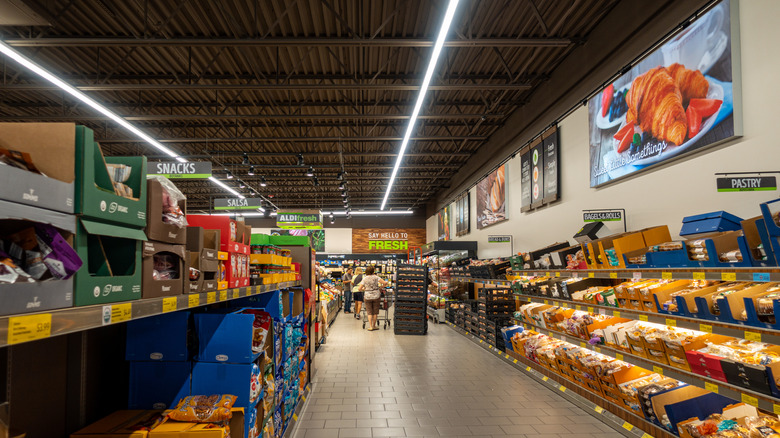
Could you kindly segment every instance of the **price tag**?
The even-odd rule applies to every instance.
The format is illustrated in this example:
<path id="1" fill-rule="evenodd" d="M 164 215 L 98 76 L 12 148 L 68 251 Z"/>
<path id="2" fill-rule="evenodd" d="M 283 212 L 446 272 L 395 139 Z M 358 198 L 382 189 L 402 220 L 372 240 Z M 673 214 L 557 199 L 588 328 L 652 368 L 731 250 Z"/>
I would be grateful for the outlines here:
<path id="1" fill-rule="evenodd" d="M 130 320 L 132 316 L 132 303 L 125 303 L 123 304 L 117 304 L 111 306 L 111 324 Z"/>
<path id="2" fill-rule="evenodd" d="M 755 397 L 751 396 L 747 394 L 741 394 L 741 400 L 743 403 L 758 407 L 758 399 Z"/>
<path id="3" fill-rule="evenodd" d="M 602 407 L 598 406 L 597 406 L 594 408 L 595 412 L 596 412 L 600 414 L 604 412 L 604 409 Z"/>
<path id="4" fill-rule="evenodd" d="M 600 347 L 596 346 L 595 348 L 594 346 L 595 351 L 599 353 L 601 353 L 601 351 L 602 351 Z"/>
<path id="5" fill-rule="evenodd" d="M 610 272 L 609 277 L 613 279 L 617 279 L 618 277 L 617 272 Z"/>
<path id="6" fill-rule="evenodd" d="M 224 291 L 220 291 L 219 296 L 219 300 L 222 301 L 226 301 L 228 298 L 227 290 L 222 290 Z"/>
<path id="7" fill-rule="evenodd" d="M 723 272 L 725 273 L 721 273 L 721 279 L 724 281 L 736 281 L 736 273 L 729 273 Z"/>
<path id="8" fill-rule="evenodd" d="M 564 386 L 560 386 L 559 389 L 561 392 L 565 392 L 566 391 L 566 387 Z"/>
<path id="9" fill-rule="evenodd" d="M 590 313 L 594 313 L 594 308 L 592 307 L 588 307 L 587 310 Z"/>
<path id="10" fill-rule="evenodd" d="M 582 306 L 578 305 L 575 305 L 575 309 L 578 310 L 582 310 Z"/>
<path id="11" fill-rule="evenodd" d="M 662 279 L 669 280 L 673 279 L 672 278 L 672 273 L 670 272 L 662 272 Z"/>
<path id="12" fill-rule="evenodd" d="M 615 310 L 612 312 L 614 317 L 619 318 L 621 317 L 620 311 Z"/>
<path id="13" fill-rule="evenodd" d="M 700 331 L 712 334 L 712 326 L 710 325 L 705 324 L 701 324 L 700 323 L 699 328 Z"/>
<path id="14" fill-rule="evenodd" d="M 561 273 L 560 275 L 560 272 L 556 272 L 555 275 L 555 277 L 560 277 Z"/>
<path id="15" fill-rule="evenodd" d="M 531 371 L 531 367 L 529 366 L 527 366 L 526 371 Z"/>
<path id="16" fill-rule="evenodd" d="M 662 368 L 657 366 L 653 366 L 653 372 L 658 374 L 662 376 L 664 375 L 663 370 Z"/>
<path id="17" fill-rule="evenodd" d="M 173 311 L 176 311 L 178 306 L 176 297 L 167 297 L 162 299 L 162 312 L 165 313 Z"/>
<path id="18" fill-rule="evenodd" d="M 616 356 L 616 359 L 623 361 L 624 357 L 623 354 L 619 353 L 616 353 L 615 358 Z"/>
<path id="19" fill-rule="evenodd" d="M 211 292 L 207 293 L 207 304 L 211 304 L 216 302 L 216 292 Z"/>
<path id="20" fill-rule="evenodd" d="M 583 340 L 582 342 L 581 340 L 580 345 L 582 348 L 586 348 L 586 344 Z"/>
<path id="21" fill-rule="evenodd" d="M 643 435 L 639 438 L 653 438 L 653 436 L 647 433 L 643 433 Z"/>
<path id="22" fill-rule="evenodd" d="M 518 360 L 516 359 L 514 359 L 513 362 L 513 363 L 517 364 L 515 363 L 518 363 Z"/>
<path id="23" fill-rule="evenodd" d="M 693 272 L 692 275 L 693 280 L 705 280 L 705 273 L 703 272 Z"/>
<path id="24" fill-rule="evenodd" d="M 550 277 L 550 272 L 546 272 L 545 275 L 546 277 Z"/>
<path id="25" fill-rule="evenodd" d="M 544 303 L 544 304 L 549 305 L 549 300 L 546 300 L 545 298 Z"/>
<path id="26" fill-rule="evenodd" d="M 199 306 L 200 302 L 200 298 L 199 294 L 193 294 L 188 296 L 188 307 L 195 307 Z"/>
<path id="27" fill-rule="evenodd" d="M 677 325 L 677 321 L 674 319 L 666 318 L 665 321 L 666 325 L 672 327 L 676 327 Z"/>
<path id="28" fill-rule="evenodd" d="M 579 273 L 577 272 L 573 272 L 571 275 L 571 277 L 576 279 L 579 278 Z"/>
<path id="29" fill-rule="evenodd" d="M 510 356 L 509 355 L 505 355 L 505 359 L 510 359 Z"/>
<path id="30" fill-rule="evenodd" d="M 42 339 L 52 336 L 51 335 L 52 315 L 50 313 L 24 316 L 10 317 L 8 320 L 8 333 L 7 342 L 9 345 Z"/>
<path id="31" fill-rule="evenodd" d="M 746 331 L 744 333 L 744 339 L 757 342 L 761 342 L 762 336 L 761 338 L 761 333 Z"/>
<path id="32" fill-rule="evenodd" d="M 304 395 L 302 395 L 302 399 L 305 403 L 306 400 L 306 396 Z"/>
<path id="33" fill-rule="evenodd" d="M 556 302 L 558 301 L 553 301 L 553 305 L 556 306 L 560 306 L 560 303 Z"/>
<path id="34" fill-rule="evenodd" d="M 483 343 L 483 340 L 479 340 L 479 343 Z"/>
<path id="35" fill-rule="evenodd" d="M 236 299 L 240 297 L 240 289 L 234 289 L 231 295 L 232 299 Z"/>
<path id="36" fill-rule="evenodd" d="M 554 334 L 550 331 L 548 331 L 548 335 L 551 337 L 554 337 Z"/>
<path id="37" fill-rule="evenodd" d="M 648 322 L 648 316 L 646 315 L 639 315 L 639 320 L 641 321 Z"/>
<path id="38" fill-rule="evenodd" d="M 633 272 L 632 278 L 635 280 L 639 280 L 642 279 L 642 273 L 640 272 Z"/>
<path id="39" fill-rule="evenodd" d="M 623 428 L 629 431 L 633 430 L 634 426 L 631 424 L 627 422 L 624 422 L 622 426 L 622 428 Z"/>
<path id="40" fill-rule="evenodd" d="M 549 380 L 549 377 L 545 376 L 541 379 L 546 382 L 547 381 Z"/>
<path id="41" fill-rule="evenodd" d="M 591 272 L 588 273 L 588 278 L 593 278 L 595 277 L 595 273 Z"/>
<path id="42" fill-rule="evenodd" d="M 758 282 L 769 282 L 770 280 L 770 274 L 768 273 L 753 273 L 753 281 Z"/>
<path id="43" fill-rule="evenodd" d="M 709 391 L 714 393 L 718 393 L 719 391 L 719 386 L 716 384 L 708 382 L 705 382 L 705 389 Z"/>
<path id="44" fill-rule="evenodd" d="M 292 416 L 294 421 L 298 421 L 298 417 L 297 414 L 296 415 L 294 412 Z"/>
<path id="45" fill-rule="evenodd" d="M 776 415 L 780 415 L 780 405 L 776 404 L 773 404 L 773 411 Z"/>

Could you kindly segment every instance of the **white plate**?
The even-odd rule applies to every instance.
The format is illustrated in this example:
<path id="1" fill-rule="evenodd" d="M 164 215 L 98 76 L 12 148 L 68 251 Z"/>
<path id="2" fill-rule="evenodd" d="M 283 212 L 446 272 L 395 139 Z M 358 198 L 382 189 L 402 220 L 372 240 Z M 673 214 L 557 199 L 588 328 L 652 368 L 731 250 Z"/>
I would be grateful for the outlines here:
<path id="1" fill-rule="evenodd" d="M 700 130 L 697 135 L 678 146 L 674 145 L 669 146 L 662 152 L 654 156 L 631 162 L 630 165 L 647 165 L 663 161 L 684 151 L 694 144 L 700 139 L 713 127 L 719 113 L 723 109 L 723 104 L 713 115 L 712 115 L 703 120 Z M 710 85 L 706 99 L 713 99 L 724 100 L 724 91 L 721 85 L 708 80 Z M 616 152 L 619 144 L 619 140 L 613 140 L 614 151 L 617 156 L 623 155 Z M 621 123 L 620 129 L 622 129 L 625 123 Z M 642 131 L 637 129 L 641 136 Z"/>
<path id="2" fill-rule="evenodd" d="M 602 116 L 602 110 L 601 105 L 599 99 L 599 107 L 597 110 L 596 126 L 603 130 L 613 128 L 622 124 L 625 120 L 626 113 L 610 122 L 608 115 L 608 113 L 606 117 Z M 627 85 L 618 89 L 616 92 L 628 90 L 629 86 Z"/>

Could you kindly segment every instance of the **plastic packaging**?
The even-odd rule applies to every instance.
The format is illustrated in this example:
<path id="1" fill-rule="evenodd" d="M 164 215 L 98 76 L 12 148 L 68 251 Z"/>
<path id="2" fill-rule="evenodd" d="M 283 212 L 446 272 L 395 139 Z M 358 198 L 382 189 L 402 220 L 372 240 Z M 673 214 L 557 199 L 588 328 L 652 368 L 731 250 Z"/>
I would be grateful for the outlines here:
<path id="1" fill-rule="evenodd" d="M 153 254 L 154 269 L 153 267 L 153 280 L 171 280 L 180 278 L 179 265 L 176 254 L 166 253 L 161 253 Z"/>
<path id="2" fill-rule="evenodd" d="M 185 228 L 188 224 L 184 213 L 180 208 L 179 203 L 186 200 L 186 196 L 166 177 L 159 175 L 147 175 L 147 179 L 153 179 L 158 181 L 161 185 L 163 190 L 162 195 L 162 222 L 174 225 L 180 228 Z"/>
<path id="3" fill-rule="evenodd" d="M 237 398 L 233 395 L 218 395 L 204 396 L 200 395 L 198 396 L 191 396 L 181 399 L 174 410 L 168 412 L 168 418 L 176 421 L 206 423 L 216 423 L 226 421 L 232 417 L 231 409 Z"/>

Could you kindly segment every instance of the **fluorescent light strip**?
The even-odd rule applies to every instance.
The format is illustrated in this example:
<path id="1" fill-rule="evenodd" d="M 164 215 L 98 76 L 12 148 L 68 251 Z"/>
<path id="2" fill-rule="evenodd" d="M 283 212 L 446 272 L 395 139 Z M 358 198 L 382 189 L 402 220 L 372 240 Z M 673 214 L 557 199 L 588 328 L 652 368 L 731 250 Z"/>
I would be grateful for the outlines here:
<path id="1" fill-rule="evenodd" d="M 411 215 L 415 213 L 409 210 L 397 211 L 389 211 L 376 210 L 372 211 L 352 211 L 349 215 L 356 216 L 390 216 Z M 244 213 L 240 212 L 232 212 L 228 213 L 213 213 L 210 215 L 229 216 L 236 216 L 255 217 L 264 216 L 264 213 L 254 212 L 248 212 Z M 337 216 L 346 216 L 346 211 L 320 211 L 324 216 L 332 213 Z M 276 216 L 277 212 L 271 212 L 269 216 Z"/>
<path id="2" fill-rule="evenodd" d="M 384 210 L 386 204 L 411 136 L 433 75 L 435 68 L 457 8 L 459 0 L 449 0 L 449 2 L 440 31 L 434 46 L 426 73 L 414 108 L 395 163 L 380 209 Z"/>
<path id="3" fill-rule="evenodd" d="M 218 179 L 212 176 L 208 179 L 225 190 L 234 195 L 240 198 L 246 198 L 234 189 L 230 187 Z"/>

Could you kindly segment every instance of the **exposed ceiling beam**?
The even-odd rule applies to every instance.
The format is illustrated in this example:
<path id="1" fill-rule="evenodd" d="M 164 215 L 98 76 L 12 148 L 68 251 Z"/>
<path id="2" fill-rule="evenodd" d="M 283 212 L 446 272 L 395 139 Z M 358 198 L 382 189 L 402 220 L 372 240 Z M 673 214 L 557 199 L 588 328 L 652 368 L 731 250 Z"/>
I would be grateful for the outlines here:
<path id="1" fill-rule="evenodd" d="M 95 91 L 208 91 L 302 91 L 306 90 L 327 91 L 378 91 L 382 92 L 403 91 L 419 91 L 419 85 L 411 84 L 384 84 L 370 83 L 358 84 L 352 82 L 340 84 L 319 84 L 315 83 L 305 84 L 274 83 L 262 84 L 164 84 L 114 84 L 80 85 L 72 84 L 78 89 L 86 92 Z M 533 85 L 521 83 L 463 83 L 459 84 L 445 84 L 431 85 L 428 90 L 437 91 L 454 91 L 458 90 L 471 91 L 525 91 L 531 89 Z M 53 85 L 39 84 L 7 84 L 0 87 L 0 91 L 61 91 L 59 87 Z"/>
<path id="2" fill-rule="evenodd" d="M 164 101 L 158 102 L 129 100 L 117 102 L 108 102 L 103 105 L 112 108 L 125 108 L 130 107 L 140 110 L 144 110 L 150 107 L 158 109 L 183 108 L 223 108 L 225 103 L 210 101 L 199 102 L 186 100 L 176 102 Z M 342 101 L 315 101 L 293 102 L 294 107 L 331 107 L 335 108 L 346 107 L 352 108 L 356 106 L 387 107 L 387 106 L 396 107 L 411 106 L 415 102 L 394 100 L 373 100 L 352 102 Z M 4 102 L 0 102 L 0 106 L 19 108 L 49 108 L 60 105 L 59 96 L 57 104 L 34 101 L 16 102 L 7 100 L 11 97 L 6 95 Z M 244 102 L 239 101 L 231 103 L 230 108 L 249 108 L 282 107 L 290 105 L 290 101 L 274 101 Z M 485 103 L 481 100 L 440 99 L 429 102 L 434 106 L 475 106 L 484 107 Z M 507 100 L 502 103 L 507 106 L 522 105 L 522 101 Z M 67 94 L 62 97 L 67 98 Z"/>
<path id="3" fill-rule="evenodd" d="M 126 115 L 122 116 L 125 120 L 132 121 L 190 121 L 224 119 L 229 120 L 241 119 L 286 120 L 329 120 L 333 119 L 344 120 L 408 120 L 410 116 L 399 114 L 325 114 L 320 113 L 316 114 L 182 114 L 178 115 L 172 114 Z M 85 122 L 111 120 L 107 117 L 90 115 L 84 116 L 75 114 L 70 116 L 52 115 L 6 115 L 0 116 L 0 122 L 22 120 L 28 121 L 46 121 L 59 122 L 75 120 Z M 504 118 L 504 114 L 439 114 L 422 115 L 417 118 L 425 120 L 450 120 L 461 121 L 467 119 L 497 119 Z"/>
<path id="4" fill-rule="evenodd" d="M 254 152 L 229 151 L 209 150 L 205 153 L 210 155 L 181 155 L 185 158 L 211 158 L 212 155 L 220 155 L 221 157 L 234 156 L 242 156 L 246 154 L 250 157 L 256 157 L 286 156 L 293 157 L 298 155 L 320 157 L 337 157 L 341 155 L 346 158 L 351 157 L 360 157 L 364 158 L 371 157 L 394 157 L 398 154 L 394 152 L 338 152 Z M 428 152 L 422 153 L 409 153 L 404 155 L 410 157 L 430 157 L 471 156 L 471 153 L 465 152 L 444 152 L 440 153 Z M 169 159 L 161 155 L 150 156 L 146 155 L 148 159 L 156 158 L 160 158 Z"/>
<path id="5" fill-rule="evenodd" d="M 207 138 L 203 137 L 183 138 L 158 138 L 157 141 L 164 143 L 225 143 L 248 142 L 266 143 L 267 142 L 287 142 L 298 143 L 315 142 L 319 143 L 326 142 L 354 142 L 385 141 L 389 142 L 402 141 L 402 137 L 380 136 L 357 136 L 355 137 L 223 137 Z M 460 141 L 464 140 L 477 141 L 483 141 L 488 138 L 485 136 L 416 136 L 409 139 L 413 141 Z M 129 138 L 102 138 L 95 141 L 106 144 L 119 143 L 138 143 L 140 140 Z"/>
<path id="6" fill-rule="evenodd" d="M 17 47 L 159 47 L 179 46 L 200 47 L 390 47 L 419 48 L 432 47 L 435 41 L 425 38 L 330 38 L 326 37 L 314 38 L 165 38 L 89 37 L 79 38 L 71 37 L 47 37 L 43 38 L 11 38 L 4 40 L 6 44 Z M 573 43 L 571 38 L 471 38 L 447 40 L 443 45 L 446 47 L 566 47 Z"/>
<path id="7" fill-rule="evenodd" d="M 185 82 L 194 81 L 229 80 L 236 80 L 253 81 L 257 79 L 256 74 L 244 72 L 229 73 L 207 73 L 199 75 L 183 73 L 161 73 L 157 72 L 149 73 L 139 72 L 137 73 L 116 73 L 110 76 L 110 80 L 115 81 L 181 81 Z M 285 77 L 285 81 L 314 80 L 338 80 L 361 81 L 391 80 L 404 81 L 419 81 L 419 74 L 407 73 L 352 74 L 338 73 L 292 73 Z M 477 73 L 464 74 L 452 73 L 441 77 L 441 81 L 458 80 L 466 82 L 479 80 L 516 79 L 508 74 L 501 75 L 493 72 L 489 73 Z M 59 75 L 61 79 L 68 81 L 101 81 L 106 79 L 106 75 L 89 71 L 81 73 L 74 73 Z M 546 80 L 550 75 L 529 73 L 520 75 L 518 81 Z M 276 71 L 256 73 L 262 77 L 276 77 Z M 87 70 L 91 67 L 87 66 L 80 66 Z M 23 74 L 22 78 L 28 76 Z"/>

